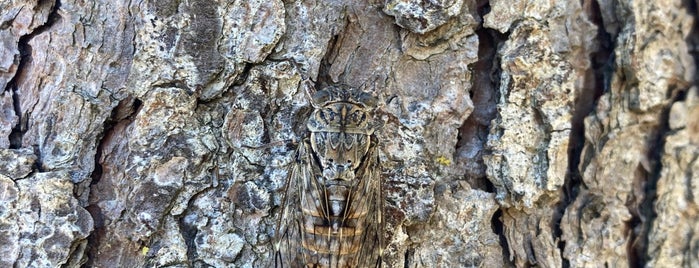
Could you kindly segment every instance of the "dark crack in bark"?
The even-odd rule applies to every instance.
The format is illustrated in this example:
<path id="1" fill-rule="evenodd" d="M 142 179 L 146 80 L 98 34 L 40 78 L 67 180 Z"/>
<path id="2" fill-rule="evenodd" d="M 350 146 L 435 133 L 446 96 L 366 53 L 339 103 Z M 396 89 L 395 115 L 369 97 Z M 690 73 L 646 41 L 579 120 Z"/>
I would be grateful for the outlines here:
<path id="1" fill-rule="evenodd" d="M 111 138 L 114 133 L 115 126 L 122 124 L 130 125 L 133 121 L 135 116 L 141 108 L 142 102 L 140 99 L 129 96 L 121 101 L 111 112 L 110 117 L 104 122 L 102 134 L 98 139 L 95 157 L 95 165 L 91 176 L 90 186 L 95 185 L 101 180 L 103 173 L 102 159 L 105 145 Z M 101 208 L 94 204 L 86 206 L 86 209 L 90 214 L 94 221 L 94 230 L 87 238 L 87 243 L 85 251 L 89 260 L 81 267 L 93 267 L 97 253 L 97 245 L 101 244 L 103 238 L 105 234 L 104 228 L 106 224 L 104 218 Z"/>
<path id="2" fill-rule="evenodd" d="M 198 256 L 196 238 L 198 231 L 197 227 L 187 222 L 187 218 L 189 210 L 187 210 L 178 217 L 177 220 L 179 231 L 186 245 L 186 254 L 188 261 L 190 265 L 198 259 Z M 208 188 L 196 194 L 188 201 L 188 208 L 196 207 L 192 204 L 196 199 L 197 195 L 207 192 L 211 188 Z"/>
<path id="3" fill-rule="evenodd" d="M 91 185 L 97 184 L 100 180 L 102 176 L 102 169 L 101 160 L 104 147 L 105 138 L 110 136 L 114 127 L 121 122 L 125 122 L 128 123 L 133 121 L 135 115 L 142 105 L 142 101 L 136 98 L 130 96 L 120 101 L 116 108 L 112 110 L 110 117 L 103 123 L 103 131 L 98 140 L 95 156 L 95 166 L 91 176 Z"/>
<path id="4" fill-rule="evenodd" d="M 498 45 L 505 40 L 495 31 L 481 27 L 475 32 L 479 40 L 478 61 L 472 67 L 473 72 L 472 81 L 473 86 L 470 93 L 474 106 L 474 110 L 459 129 L 454 159 L 462 163 L 466 170 L 465 178 L 473 188 L 493 193 L 495 189 L 493 185 L 486 177 L 486 167 L 483 161 L 483 156 L 486 152 L 485 148 L 491 120 L 496 117 L 496 108 L 498 80 L 493 78 L 499 70 L 499 65 L 495 57 Z M 488 11 L 487 4 L 480 10 Z"/>
<path id="5" fill-rule="evenodd" d="M 693 57 L 695 64 L 699 63 L 699 24 L 695 23 L 692 28 L 690 33 L 685 40 L 688 44 L 689 52 L 692 57 Z M 688 13 L 692 14 L 696 18 L 699 14 L 699 2 L 689 0 L 685 0 L 683 4 L 688 11 Z M 698 85 L 697 81 L 692 81 L 694 85 Z M 699 71 L 699 70 L 695 70 L 695 72 Z"/>
<path id="6" fill-rule="evenodd" d="M 505 233 L 504 224 L 502 220 L 502 216 L 503 212 L 502 209 L 498 209 L 493 215 L 491 219 L 491 224 L 493 232 L 498 235 L 499 241 L 502 248 L 502 253 L 503 263 L 508 264 L 508 267 L 516 267 L 512 260 L 512 257 L 510 253 L 509 246 Z"/>
<path id="7" fill-rule="evenodd" d="M 10 149 L 17 149 L 22 148 L 22 140 L 27 128 L 27 119 L 23 117 L 22 111 L 19 98 L 20 90 L 17 84 L 17 80 L 23 76 L 26 69 L 25 67 L 27 63 L 32 61 L 32 48 L 29 42 L 31 40 L 36 36 L 45 32 L 53 26 L 53 25 L 62 18 L 58 12 L 61 5 L 60 1 L 39 1 L 38 6 L 49 5 L 51 10 L 48 15 L 46 22 L 33 30 L 32 32 L 20 37 L 18 43 L 19 57 L 19 61 L 15 75 L 8 82 L 4 91 L 11 91 L 14 109 L 15 113 L 18 118 L 18 124 L 14 126 L 9 136 L 10 144 Z M 41 167 L 40 159 L 37 159 L 37 166 Z"/>
<path id="8" fill-rule="evenodd" d="M 466 178 L 473 188 L 482 190 L 491 193 L 495 193 L 495 188 L 491 181 L 486 177 L 486 167 L 483 161 L 483 155 L 492 153 L 486 149 L 486 144 L 491 122 L 497 115 L 497 101 L 499 97 L 498 89 L 500 80 L 498 78 L 501 72 L 500 60 L 497 54 L 498 49 L 508 38 L 509 33 L 503 34 L 495 30 L 483 27 L 483 17 L 491 11 L 490 1 L 480 0 L 477 4 L 480 24 L 476 32 L 479 39 L 478 60 L 473 67 L 473 86 L 471 95 L 474 105 L 474 111 L 459 129 L 459 138 L 457 146 L 455 159 L 462 159 L 469 143 L 478 143 L 470 146 L 480 146 L 473 168 L 467 169 L 470 174 L 466 173 Z M 490 220 L 492 232 L 497 235 L 502 251 L 502 262 L 509 267 L 515 267 L 505 232 L 505 226 L 502 220 L 503 211 L 501 208 L 494 212 Z"/>
<path id="9" fill-rule="evenodd" d="M 676 88 L 672 90 L 672 96 L 671 100 L 662 110 L 659 115 L 659 124 L 653 139 L 649 145 L 648 158 L 650 163 L 651 169 L 646 171 L 639 167 L 638 172 L 643 172 L 645 176 L 636 176 L 639 178 L 646 178 L 646 181 L 634 181 L 634 187 L 642 188 L 643 192 L 642 199 L 638 202 L 629 205 L 638 205 L 638 207 L 629 207 L 629 211 L 632 212 L 632 217 L 628 224 L 630 242 L 628 251 L 628 260 L 631 267 L 645 267 L 650 257 L 648 254 L 649 235 L 651 230 L 653 221 L 657 216 L 654 207 L 657 197 L 657 186 L 663 168 L 661 159 L 664 153 L 665 143 L 666 138 L 672 131 L 669 126 L 669 121 L 670 111 L 672 104 L 679 101 L 683 101 L 686 95 L 686 88 Z"/>
<path id="10" fill-rule="evenodd" d="M 338 51 L 336 50 L 340 49 L 340 45 L 338 43 L 340 40 L 340 32 L 328 40 L 328 44 L 327 48 L 326 53 L 321 60 L 318 72 L 318 76 L 316 79 L 316 90 L 328 85 L 333 84 L 332 78 L 330 76 L 330 71 L 333 60 L 332 59 L 337 56 Z M 345 24 L 343 28 L 347 26 Z"/>
<path id="11" fill-rule="evenodd" d="M 584 119 L 593 111 L 599 99 L 609 87 L 612 73 L 613 55 L 612 36 L 605 31 L 604 24 L 601 15 L 599 3 L 593 0 L 584 2 L 584 9 L 589 20 L 597 26 L 597 33 L 598 51 L 589 54 L 590 67 L 584 75 L 584 83 L 576 98 L 571 124 L 570 138 L 568 152 L 568 167 L 561 195 L 561 199 L 553 218 L 553 225 L 554 236 L 558 238 L 562 237 L 561 221 L 567 207 L 576 199 L 582 183 L 582 177 L 579 170 L 579 166 L 585 142 L 585 132 Z M 570 267 L 569 260 L 564 257 L 565 243 L 564 239 L 559 239 L 558 244 L 564 267 Z"/>
<path id="12" fill-rule="evenodd" d="M 635 212 L 629 224 L 630 236 L 630 244 L 628 252 L 629 265 L 636 267 L 641 267 L 646 266 L 652 257 L 649 253 L 649 236 L 653 227 L 652 225 L 658 215 L 654 207 L 657 200 L 657 185 L 662 175 L 661 173 L 663 169 L 662 158 L 666 152 L 664 150 L 667 136 L 673 133 L 669 125 L 670 113 L 673 104 L 677 102 L 685 101 L 688 92 L 694 86 L 698 85 L 696 78 L 696 69 L 695 72 L 695 81 L 685 81 L 675 80 L 667 92 L 669 101 L 662 109 L 659 114 L 658 125 L 655 131 L 654 139 L 650 142 L 647 156 L 651 167 L 648 172 L 639 168 L 639 172 L 647 172 L 644 177 L 648 180 L 634 184 L 635 187 L 642 187 L 643 193 L 642 199 L 637 204 L 638 208 L 629 208 L 630 211 Z M 696 49 L 699 44 L 699 26 L 696 22 L 696 18 L 698 17 L 697 2 L 693 1 L 683 1 L 683 7 L 695 18 L 695 22 L 689 34 L 685 40 L 688 44 L 689 52 L 695 63 L 699 61 L 699 53 Z"/>

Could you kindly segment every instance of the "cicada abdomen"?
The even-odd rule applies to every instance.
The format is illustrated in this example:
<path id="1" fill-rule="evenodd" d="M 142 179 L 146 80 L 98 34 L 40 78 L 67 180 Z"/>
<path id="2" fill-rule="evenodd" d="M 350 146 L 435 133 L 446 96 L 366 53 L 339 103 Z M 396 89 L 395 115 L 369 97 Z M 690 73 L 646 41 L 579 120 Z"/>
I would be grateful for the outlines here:
<path id="1" fill-rule="evenodd" d="M 381 265 L 382 235 L 381 211 L 382 205 L 376 138 L 374 132 L 378 126 L 373 118 L 377 100 L 369 94 L 343 86 L 330 86 L 315 93 L 312 98 L 314 109 L 307 123 L 308 133 L 299 144 L 296 154 L 296 161 L 291 169 L 279 222 L 275 252 L 275 267 L 377 267 Z"/>

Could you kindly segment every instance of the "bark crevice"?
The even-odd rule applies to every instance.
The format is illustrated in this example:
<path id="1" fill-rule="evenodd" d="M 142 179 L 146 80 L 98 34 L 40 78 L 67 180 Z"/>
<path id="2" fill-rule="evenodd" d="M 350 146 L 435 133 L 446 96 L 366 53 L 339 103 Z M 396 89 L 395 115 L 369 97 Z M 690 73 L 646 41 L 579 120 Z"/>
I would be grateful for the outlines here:
<path id="1" fill-rule="evenodd" d="M 672 89 L 670 93 L 672 96 L 669 102 L 664 106 L 659 114 L 658 124 L 655 136 L 649 145 L 647 156 L 650 166 L 650 170 L 645 170 L 639 166 L 639 172 L 644 172 L 648 180 L 639 182 L 634 182 L 634 186 L 643 189 L 643 195 L 641 200 L 637 203 L 638 207 L 629 207 L 629 211 L 634 215 L 629 222 L 630 240 L 635 242 L 630 244 L 629 255 L 629 264 L 635 267 L 643 267 L 653 258 L 649 253 L 649 235 L 652 229 L 652 225 L 658 215 L 655 210 L 654 206 L 657 200 L 657 188 L 658 182 L 662 176 L 663 165 L 662 158 L 666 154 L 665 150 L 666 137 L 674 133 L 669 124 L 671 108 L 674 103 L 684 101 L 688 90 L 686 87 Z"/>
<path id="2" fill-rule="evenodd" d="M 666 138 L 674 134 L 675 130 L 671 129 L 669 122 L 673 105 L 678 102 L 685 102 L 689 90 L 696 89 L 697 81 L 695 68 L 694 81 L 684 81 L 679 78 L 675 79 L 668 89 L 667 94 L 668 102 L 662 107 L 653 139 L 648 146 L 647 158 L 651 168 L 645 172 L 647 180 L 635 186 L 643 189 L 642 199 L 637 204 L 638 208 L 629 208 L 630 211 L 636 211 L 630 223 L 630 240 L 635 242 L 631 244 L 629 251 L 629 264 L 639 267 L 649 265 L 654 257 L 650 251 L 650 237 L 654 222 L 659 215 L 654 206 L 658 200 L 658 184 L 663 174 L 663 157 L 672 152 L 666 152 Z M 696 22 L 697 15 L 697 3 L 693 1 L 682 1 L 682 5 L 694 19 L 690 32 L 685 39 L 690 55 L 696 64 L 699 59 L 699 54 L 696 48 L 699 43 L 699 27 Z"/>
<path id="3" fill-rule="evenodd" d="M 487 1 L 478 1 L 477 8 L 480 21 L 475 33 L 478 37 L 479 42 L 478 53 L 478 61 L 473 64 L 472 69 L 473 74 L 472 81 L 473 86 L 470 93 L 470 97 L 474 104 L 474 110 L 459 129 L 458 138 L 454 159 L 458 161 L 468 161 L 465 178 L 473 188 L 490 193 L 495 193 L 496 189 L 493 183 L 486 177 L 486 166 L 483 160 L 483 156 L 491 153 L 486 146 L 492 121 L 497 115 L 497 103 L 499 98 L 500 74 L 502 72 L 498 50 L 507 39 L 509 32 L 504 34 L 492 29 L 484 27 L 484 16 L 491 12 L 491 2 Z M 505 231 L 505 225 L 502 219 L 503 209 L 499 207 L 492 215 L 490 222 L 492 231 L 498 238 L 502 256 L 502 263 L 510 267 L 515 266 Z M 467 157 L 467 153 L 474 147 L 478 147 L 478 153 L 473 157 Z"/>
<path id="4" fill-rule="evenodd" d="M 117 135 L 114 130 L 117 125 L 129 125 L 133 121 L 135 116 L 141 108 L 142 102 L 140 99 L 129 96 L 119 102 L 117 106 L 112 110 L 110 116 L 105 121 L 103 125 L 103 129 L 101 134 L 98 138 L 97 146 L 95 151 L 94 166 L 93 170 L 90 176 L 90 188 L 99 183 L 103 175 L 103 155 L 105 149 L 111 141 L 112 135 Z M 85 251 L 88 261 L 81 267 L 92 267 L 97 256 L 97 251 L 102 239 L 105 235 L 105 219 L 101 207 L 94 204 L 85 207 L 94 221 L 94 229 L 86 239 Z M 88 199 L 93 196 L 91 190 Z"/>
<path id="5" fill-rule="evenodd" d="M 563 267 L 570 267 L 569 261 L 564 254 L 566 243 L 561 237 L 563 232 L 561 228 L 561 222 L 566 209 L 575 201 L 583 183 L 579 168 L 585 142 L 585 119 L 594 109 L 599 99 L 610 85 L 612 70 L 614 48 L 612 44 L 613 37 L 605 29 L 598 1 L 588 1 L 584 7 L 587 17 L 597 28 L 597 50 L 588 55 L 591 68 L 584 73 L 583 84 L 575 99 L 574 108 L 571 120 L 571 129 L 569 138 L 568 157 L 568 166 L 564 184 L 561 188 L 561 199 L 553 216 L 553 224 L 554 238 L 558 240 L 558 247 L 561 254 Z"/>
<path id="6" fill-rule="evenodd" d="M 690 34 L 687 36 L 686 41 L 688 43 L 689 53 L 692 57 L 694 59 L 695 65 L 699 62 L 699 23 L 694 23 L 691 30 Z M 692 14 L 696 18 L 699 14 L 699 3 L 695 1 L 685 0 L 682 5 L 687 9 L 688 13 Z M 693 85 L 697 85 L 696 76 L 695 77 L 695 81 L 691 81 Z"/>
<path id="7" fill-rule="evenodd" d="M 22 109 L 20 104 L 19 89 L 16 81 L 21 78 L 26 70 L 26 64 L 32 60 L 32 48 L 29 42 L 31 40 L 36 36 L 45 32 L 53 26 L 60 18 L 58 11 L 61 5 L 60 0 L 54 1 L 39 1 L 38 5 L 52 5 L 51 9 L 48 15 L 45 23 L 37 27 L 31 32 L 20 37 L 18 42 L 19 58 L 16 72 L 13 77 L 9 80 L 4 91 L 11 91 L 14 110 L 15 113 L 18 118 L 18 122 L 12 129 L 9 135 L 10 145 L 10 149 L 17 149 L 22 148 L 22 139 L 26 128 L 27 120 L 23 116 Z M 38 158 L 36 166 L 41 167 L 40 160 Z"/>
<path id="8" fill-rule="evenodd" d="M 458 129 L 457 141 L 453 158 L 465 168 L 464 178 L 473 188 L 491 193 L 495 193 L 495 188 L 490 180 L 488 180 L 485 173 L 486 167 L 483 160 L 483 155 L 487 154 L 486 144 L 491 122 L 496 116 L 497 112 L 496 108 L 498 81 L 497 77 L 500 70 L 499 61 L 496 57 L 497 49 L 506 38 L 494 30 L 483 27 L 483 21 L 482 17 L 490 11 L 490 1 L 480 1 L 477 5 L 481 21 L 475 33 L 478 37 L 478 61 L 471 65 L 472 75 L 472 87 L 469 94 L 474 106 L 473 111 Z"/>
<path id="9" fill-rule="evenodd" d="M 507 238 L 505 234 L 505 226 L 502 220 L 503 209 L 498 209 L 493 215 L 491 219 L 491 224 L 493 233 L 494 233 L 498 236 L 500 244 L 502 248 L 502 262 L 508 264 L 508 267 L 514 267 L 516 266 L 512 258 L 508 241 L 507 243 Z"/>

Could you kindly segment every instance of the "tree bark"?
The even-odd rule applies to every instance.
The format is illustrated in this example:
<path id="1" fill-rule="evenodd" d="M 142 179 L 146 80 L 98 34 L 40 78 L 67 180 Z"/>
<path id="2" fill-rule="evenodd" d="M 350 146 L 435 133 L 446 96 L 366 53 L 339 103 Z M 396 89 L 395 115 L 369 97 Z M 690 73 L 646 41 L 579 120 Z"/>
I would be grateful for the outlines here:
<path id="1" fill-rule="evenodd" d="M 645 1 L 620 0 L 546 1 L 539 0 L 363 1 L 37 1 L 0 1 L 0 156 L 0 267 L 164 267 L 274 267 L 273 246 L 285 188 L 296 146 L 306 133 L 306 120 L 312 108 L 306 92 L 341 83 L 370 92 L 380 99 L 378 137 L 386 247 L 382 259 L 385 267 L 698 267 L 699 257 L 699 91 L 696 86 L 697 2 L 673 0 Z"/>

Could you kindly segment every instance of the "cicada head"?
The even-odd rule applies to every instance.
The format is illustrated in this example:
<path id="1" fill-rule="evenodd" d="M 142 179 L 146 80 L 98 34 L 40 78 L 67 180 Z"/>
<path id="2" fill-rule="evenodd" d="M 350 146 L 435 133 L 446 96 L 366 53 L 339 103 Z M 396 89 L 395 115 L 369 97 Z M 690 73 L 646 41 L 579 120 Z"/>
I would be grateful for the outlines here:
<path id="1" fill-rule="evenodd" d="M 308 122 L 308 127 L 311 132 L 323 131 L 332 132 L 342 132 L 354 134 L 365 134 L 369 135 L 373 134 L 375 127 L 373 117 L 377 99 L 368 93 L 345 86 L 329 86 L 315 93 L 312 98 L 316 108 L 311 115 Z"/>

